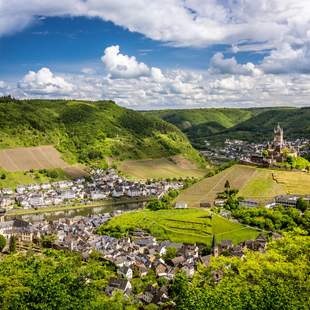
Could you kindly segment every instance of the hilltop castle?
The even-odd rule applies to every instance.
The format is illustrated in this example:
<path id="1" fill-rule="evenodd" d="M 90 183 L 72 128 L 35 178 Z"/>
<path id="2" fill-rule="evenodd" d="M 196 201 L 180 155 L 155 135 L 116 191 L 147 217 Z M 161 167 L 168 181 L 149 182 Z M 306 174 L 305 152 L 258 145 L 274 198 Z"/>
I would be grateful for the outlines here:
<path id="1" fill-rule="evenodd" d="M 284 145 L 284 133 L 283 128 L 280 127 L 279 122 L 276 128 L 274 128 L 274 136 L 273 145 L 281 149 Z"/>
<path id="2" fill-rule="evenodd" d="M 272 144 L 268 143 L 266 148 L 263 152 L 263 156 L 266 158 L 270 165 L 271 165 L 277 162 L 282 162 L 286 161 L 288 156 L 295 157 L 299 156 L 298 155 L 298 151 L 289 144 L 284 140 L 284 132 L 283 128 L 281 128 L 279 124 L 278 124 L 276 128 L 274 128 L 274 136 Z"/>
<path id="3" fill-rule="evenodd" d="M 273 132 L 274 134 L 272 143 L 268 142 L 266 146 L 262 152 L 262 156 L 255 155 L 251 156 L 251 161 L 258 164 L 268 165 L 271 166 L 277 163 L 286 161 L 288 157 L 298 157 L 298 150 L 297 150 L 284 140 L 284 132 L 283 127 L 282 129 L 279 124 L 275 127 Z"/>

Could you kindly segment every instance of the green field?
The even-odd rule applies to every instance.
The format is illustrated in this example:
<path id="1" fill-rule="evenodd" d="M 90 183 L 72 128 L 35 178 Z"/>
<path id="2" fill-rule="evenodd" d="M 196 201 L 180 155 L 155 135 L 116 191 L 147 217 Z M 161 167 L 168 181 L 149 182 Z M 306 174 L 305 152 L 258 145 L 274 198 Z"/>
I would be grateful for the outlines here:
<path id="1" fill-rule="evenodd" d="M 206 178 L 187 189 L 180 194 L 176 200 L 187 202 L 190 207 L 198 207 L 201 202 L 208 202 L 212 203 L 216 197 L 217 193 L 223 191 L 226 180 L 229 180 L 231 187 L 239 189 L 240 196 L 253 199 L 258 201 L 265 202 L 277 195 L 284 194 L 310 194 L 310 174 L 302 172 L 295 172 L 266 169 L 240 165 L 235 165 L 210 178 Z"/>
<path id="2" fill-rule="evenodd" d="M 121 172 L 130 177 L 137 179 L 147 179 L 170 178 L 191 177 L 202 178 L 206 173 L 206 169 L 200 169 L 196 168 L 193 164 L 186 160 L 179 157 L 176 161 L 168 158 L 153 159 L 145 160 L 131 160 L 125 161 L 119 164 L 118 168 Z"/>
<path id="3" fill-rule="evenodd" d="M 174 242 L 187 243 L 196 243 L 211 244 L 213 234 L 215 234 L 218 241 L 228 239 L 236 243 L 249 239 L 255 238 L 259 232 L 254 229 L 246 227 L 238 223 L 230 221 L 218 215 L 211 214 L 211 212 L 203 209 L 191 208 L 193 209 L 181 209 L 153 211 L 145 210 L 129 212 L 113 218 L 106 224 L 102 227 L 105 229 L 113 228 L 119 226 L 123 229 L 144 229 L 148 231 L 154 236 L 161 240 L 170 240 Z"/>
<path id="4" fill-rule="evenodd" d="M 6 177 L 0 178 L 0 188 L 17 188 L 15 187 L 22 184 L 24 185 L 36 183 L 41 183 L 57 181 L 70 179 L 70 176 L 61 169 L 53 169 L 51 170 L 57 171 L 57 177 L 53 178 L 49 177 L 45 174 L 40 172 L 41 171 L 25 172 L 9 172 L 4 170 L 0 168 L 0 176 L 5 175 L 5 176 Z"/>

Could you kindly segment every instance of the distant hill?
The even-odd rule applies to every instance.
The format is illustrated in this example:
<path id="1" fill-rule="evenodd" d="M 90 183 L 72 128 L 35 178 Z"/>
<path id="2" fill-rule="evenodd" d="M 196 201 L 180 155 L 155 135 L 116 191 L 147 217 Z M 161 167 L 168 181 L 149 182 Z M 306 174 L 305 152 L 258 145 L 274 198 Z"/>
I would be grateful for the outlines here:
<path id="1" fill-rule="evenodd" d="M 212 141 L 219 142 L 225 137 L 248 140 L 249 141 L 264 141 L 271 140 L 273 135 L 273 129 L 278 122 L 284 129 L 285 138 L 310 138 L 310 108 L 282 108 L 280 109 L 269 109 L 260 113 L 245 121 L 239 123 L 233 127 L 217 133 L 212 137 Z"/>
<path id="2" fill-rule="evenodd" d="M 228 109 L 224 108 L 218 109 L 200 109 L 178 110 L 163 110 L 159 111 L 145 112 L 147 114 L 156 115 L 180 128 L 189 138 L 194 146 L 202 149 L 205 145 L 204 141 L 207 140 L 213 143 L 221 144 L 227 138 L 233 138 L 251 141 L 265 141 L 271 139 L 274 126 L 279 122 L 284 129 L 285 135 L 288 138 L 306 137 L 310 138 L 310 108 L 261 108 L 239 109 Z"/>
<path id="3" fill-rule="evenodd" d="M 62 153 L 65 160 L 71 163 L 78 162 L 92 164 L 104 164 L 106 158 L 112 158 L 117 160 L 155 158 L 166 157 L 179 154 L 200 164 L 204 163 L 198 152 L 193 148 L 184 134 L 175 126 L 151 115 L 145 115 L 141 113 L 120 107 L 111 101 L 99 101 L 95 102 L 58 100 L 0 100 L 0 149 L 11 148 L 25 146 L 53 145 Z"/>

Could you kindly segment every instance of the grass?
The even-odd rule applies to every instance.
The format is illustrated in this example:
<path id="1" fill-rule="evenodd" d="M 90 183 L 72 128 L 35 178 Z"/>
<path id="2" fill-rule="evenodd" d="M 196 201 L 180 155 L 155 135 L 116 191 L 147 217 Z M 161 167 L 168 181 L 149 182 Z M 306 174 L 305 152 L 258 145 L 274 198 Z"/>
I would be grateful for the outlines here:
<path id="1" fill-rule="evenodd" d="M 5 179 L 0 178 L 0 188 L 10 188 L 14 189 L 19 185 L 23 184 L 24 185 L 36 183 L 41 183 L 65 180 L 69 179 L 69 176 L 61 169 L 52 169 L 53 171 L 57 171 L 57 178 L 51 178 L 46 175 L 46 174 L 39 172 L 41 171 L 25 172 L 9 172 L 4 170 L 0 168 L 0 175 L 5 175 Z"/>
<path id="2" fill-rule="evenodd" d="M 273 175 L 274 171 L 266 169 L 256 169 L 255 173 L 250 179 L 246 185 L 240 190 L 240 195 L 247 198 L 257 199 L 261 200 L 268 199 L 277 195 L 287 193 L 284 187 L 273 179 Z M 289 174 L 287 179 L 289 180 Z"/>
<path id="3" fill-rule="evenodd" d="M 179 209 L 154 211 L 144 210 L 129 212 L 113 218 L 103 226 L 104 230 L 118 226 L 125 230 L 134 229 L 144 229 L 148 231 L 154 236 L 160 240 L 170 240 L 174 242 L 185 243 L 200 243 L 210 245 L 212 240 L 212 235 L 216 234 L 217 240 L 231 239 L 235 244 L 248 239 L 255 238 L 260 233 L 256 230 L 228 220 L 203 209 L 194 208 L 192 209 Z"/>
<path id="4" fill-rule="evenodd" d="M 187 203 L 191 207 L 199 207 L 201 202 L 208 202 L 212 203 L 216 197 L 217 193 L 223 191 L 226 180 L 228 180 L 233 188 L 240 188 L 244 186 L 248 180 L 255 172 L 255 168 L 246 166 L 236 165 L 231 167 L 212 177 L 206 178 L 183 191 L 181 193 L 177 198 L 176 201 L 183 201 Z"/>
<path id="5" fill-rule="evenodd" d="M 212 203 L 216 197 L 217 193 L 224 190 L 224 185 L 226 180 L 229 180 L 231 187 L 236 188 L 240 190 L 239 194 L 243 197 L 257 200 L 258 201 L 265 202 L 277 195 L 284 194 L 309 194 L 310 190 L 310 174 L 302 172 L 295 172 L 266 169 L 240 165 L 235 165 L 210 178 L 206 178 L 187 189 L 180 194 L 176 200 L 179 201 L 185 201 L 191 207 L 198 207 L 201 202 L 208 202 Z"/>
<path id="6" fill-rule="evenodd" d="M 310 192 L 310 173 L 292 171 L 294 172 L 279 171 L 275 171 L 273 174 L 275 179 L 278 184 L 285 188 L 285 191 L 290 194 L 309 194 Z"/>
<path id="7" fill-rule="evenodd" d="M 199 178 L 203 177 L 206 173 L 206 169 L 198 169 L 191 163 L 185 159 L 181 159 L 181 156 L 173 159 L 163 158 L 158 159 L 140 160 L 130 160 L 122 162 L 118 167 L 121 172 L 127 175 L 136 179 L 147 179 L 154 178 L 152 179 L 167 178 L 194 177 Z"/>

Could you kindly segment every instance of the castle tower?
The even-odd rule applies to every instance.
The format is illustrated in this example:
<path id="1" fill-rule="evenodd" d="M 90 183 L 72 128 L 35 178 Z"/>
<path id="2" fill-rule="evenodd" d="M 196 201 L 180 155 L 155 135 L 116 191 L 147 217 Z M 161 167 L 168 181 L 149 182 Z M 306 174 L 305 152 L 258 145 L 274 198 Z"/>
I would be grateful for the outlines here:
<path id="1" fill-rule="evenodd" d="M 284 137 L 283 139 L 284 134 L 283 129 L 280 127 L 279 122 L 277 126 L 274 130 L 274 144 L 277 146 L 283 147 L 284 145 Z"/>

